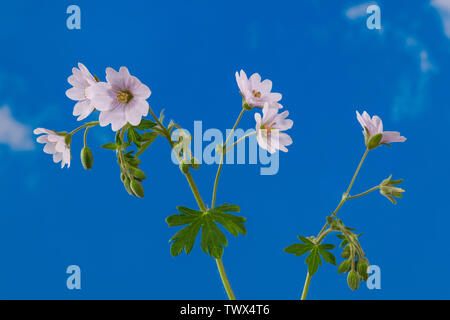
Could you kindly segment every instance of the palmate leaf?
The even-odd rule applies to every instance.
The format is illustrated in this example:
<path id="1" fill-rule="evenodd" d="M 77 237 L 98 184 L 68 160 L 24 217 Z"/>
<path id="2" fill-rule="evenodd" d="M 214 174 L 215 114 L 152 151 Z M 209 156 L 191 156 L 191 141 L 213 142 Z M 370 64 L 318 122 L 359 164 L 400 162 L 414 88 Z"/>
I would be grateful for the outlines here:
<path id="1" fill-rule="evenodd" d="M 246 229 L 244 224 L 247 220 L 243 217 L 237 216 L 226 212 L 239 212 L 240 208 L 235 205 L 224 204 L 213 209 L 203 212 L 183 207 L 177 207 L 180 214 L 169 216 L 166 221 L 170 227 L 186 226 L 179 231 L 170 239 L 171 245 L 171 252 L 172 256 L 180 255 L 184 251 L 188 254 L 192 251 L 198 234 L 201 229 L 201 247 L 204 252 L 214 258 L 218 259 L 222 257 L 224 248 L 228 245 L 227 239 L 225 235 L 217 225 L 218 223 L 233 235 L 237 237 L 240 233 L 246 236 Z"/>
<path id="2" fill-rule="evenodd" d="M 297 237 L 304 243 L 297 243 L 287 247 L 283 250 L 287 253 L 293 254 L 296 256 L 300 256 L 309 253 L 309 254 L 305 260 L 305 262 L 308 266 L 308 271 L 311 276 L 315 274 L 322 263 L 322 258 L 327 262 L 331 264 L 336 265 L 336 258 L 332 253 L 328 251 L 334 249 L 336 245 L 328 244 L 316 244 L 311 240 L 307 238 L 302 236 Z"/>

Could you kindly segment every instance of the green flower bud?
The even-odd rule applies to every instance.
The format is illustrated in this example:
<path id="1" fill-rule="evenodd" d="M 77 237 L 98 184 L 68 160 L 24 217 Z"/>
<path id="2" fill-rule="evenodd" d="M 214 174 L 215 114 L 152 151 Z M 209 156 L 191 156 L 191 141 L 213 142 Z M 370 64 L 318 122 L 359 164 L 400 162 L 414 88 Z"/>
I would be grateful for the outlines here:
<path id="1" fill-rule="evenodd" d="M 351 261 L 349 260 L 345 260 L 339 265 L 338 269 L 338 273 L 340 274 L 348 272 L 351 268 Z"/>
<path id="2" fill-rule="evenodd" d="M 132 167 L 131 172 L 133 176 L 141 181 L 146 179 L 146 174 L 141 170 L 137 168 L 133 168 Z"/>
<path id="3" fill-rule="evenodd" d="M 373 149 L 377 148 L 380 144 L 383 134 L 382 136 L 382 132 L 371 137 L 370 138 L 367 144 L 368 149 L 372 150 Z"/>
<path id="4" fill-rule="evenodd" d="M 129 194 L 129 195 L 133 196 L 137 196 L 136 195 L 131 188 L 130 179 L 126 177 L 125 177 L 123 182 L 124 184 L 124 186 L 126 190 Z"/>
<path id="5" fill-rule="evenodd" d="M 190 164 L 187 161 L 183 160 L 182 161 L 179 166 L 180 166 L 180 170 L 185 174 L 187 174 L 189 172 L 189 168 Z"/>
<path id="6" fill-rule="evenodd" d="M 359 287 L 360 279 L 358 274 L 353 270 L 351 270 L 348 274 L 347 281 L 349 288 L 354 291 L 358 289 Z"/>
<path id="7" fill-rule="evenodd" d="M 341 257 L 345 259 L 348 259 L 350 256 L 350 247 L 348 246 L 346 246 L 341 254 Z"/>
<path id="8" fill-rule="evenodd" d="M 131 189 L 136 196 L 140 198 L 144 198 L 144 189 L 142 185 L 139 181 L 133 180 L 130 183 L 130 185 Z"/>
<path id="9" fill-rule="evenodd" d="M 369 277 L 368 270 L 369 265 L 367 260 L 365 259 L 361 260 L 360 260 L 357 265 L 357 269 L 358 273 L 363 281 L 366 281 L 368 278 Z"/>
<path id="10" fill-rule="evenodd" d="M 81 151 L 81 161 L 83 166 L 85 170 L 91 170 L 93 166 L 93 162 L 94 160 L 92 151 L 87 147 L 85 146 Z"/>
<path id="11" fill-rule="evenodd" d="M 197 159 L 193 158 L 191 158 L 191 163 L 190 165 L 192 169 L 197 170 L 200 168 L 200 163 Z"/>

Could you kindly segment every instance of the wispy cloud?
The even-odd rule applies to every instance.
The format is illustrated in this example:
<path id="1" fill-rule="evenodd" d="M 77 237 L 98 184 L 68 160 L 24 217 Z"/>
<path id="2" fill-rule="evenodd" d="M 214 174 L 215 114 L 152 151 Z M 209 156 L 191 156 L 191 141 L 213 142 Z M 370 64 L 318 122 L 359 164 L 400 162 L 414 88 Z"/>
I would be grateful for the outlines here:
<path id="1" fill-rule="evenodd" d="M 4 105 L 6 106 L 0 107 L 0 144 L 5 144 L 9 146 L 12 150 L 17 151 L 26 151 L 34 149 L 34 145 L 32 137 L 32 131 L 30 127 L 21 123 L 13 118 L 11 111 L 9 106 Z"/>
<path id="2" fill-rule="evenodd" d="M 431 60 L 429 52 L 421 42 L 415 38 L 410 36 L 406 36 L 402 33 L 398 33 L 397 36 L 399 40 L 403 41 L 406 53 L 416 61 L 417 69 L 409 71 L 403 74 L 399 80 L 397 95 L 394 98 L 392 110 L 394 120 L 400 120 L 406 117 L 415 117 L 420 116 L 427 106 L 430 84 L 434 72 L 438 71 L 438 70 Z"/>
<path id="3" fill-rule="evenodd" d="M 356 20 L 364 17 L 367 16 L 367 8 L 371 5 L 376 4 L 376 2 L 372 1 L 368 2 L 367 2 L 354 6 L 350 7 L 345 10 L 345 15 L 348 19 L 352 20 Z"/>
<path id="4" fill-rule="evenodd" d="M 431 2 L 431 6 L 433 6 L 439 13 L 441 17 L 444 29 L 444 31 L 447 37 L 450 38 L 450 1 L 448 0 L 432 0 Z"/>

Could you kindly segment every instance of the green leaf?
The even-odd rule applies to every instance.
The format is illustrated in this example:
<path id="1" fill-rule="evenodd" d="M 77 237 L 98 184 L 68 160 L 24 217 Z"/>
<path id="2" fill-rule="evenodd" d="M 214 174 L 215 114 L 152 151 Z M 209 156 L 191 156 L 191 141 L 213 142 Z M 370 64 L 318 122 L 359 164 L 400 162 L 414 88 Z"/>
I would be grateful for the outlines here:
<path id="1" fill-rule="evenodd" d="M 137 126 L 135 126 L 135 128 L 140 130 L 143 131 L 151 129 L 157 125 L 157 124 L 152 121 L 146 119 L 142 119 L 141 123 Z"/>
<path id="2" fill-rule="evenodd" d="M 203 212 L 183 207 L 176 208 L 181 214 L 169 216 L 166 221 L 170 227 L 174 227 L 187 225 L 173 236 L 170 240 L 171 244 L 171 253 L 174 257 L 180 254 L 185 250 L 188 255 L 193 247 L 199 232 L 201 231 L 201 247 L 204 252 L 217 259 L 222 257 L 224 248 L 228 245 L 227 239 L 225 235 L 219 228 L 217 224 L 221 225 L 228 231 L 235 236 L 241 234 L 246 235 L 246 229 L 244 225 L 246 219 L 243 217 L 235 216 L 217 209 L 220 208 L 227 208 L 227 206 L 220 206 L 207 212 Z M 231 209 L 236 209 L 237 206 L 230 206 Z"/>
<path id="3" fill-rule="evenodd" d="M 320 257 L 320 255 L 317 248 L 314 248 L 308 256 L 305 261 L 306 264 L 308 264 L 308 271 L 311 276 L 313 276 L 317 271 L 319 267 L 322 263 L 322 261 Z"/>
<path id="4" fill-rule="evenodd" d="M 241 217 L 219 211 L 215 208 L 216 209 L 210 209 L 208 213 L 213 219 L 215 221 L 222 225 L 226 230 L 236 237 L 238 237 L 239 233 L 246 235 L 246 229 L 244 224 L 247 220 L 243 217 Z"/>
<path id="5" fill-rule="evenodd" d="M 222 257 L 223 251 L 223 246 L 228 246 L 227 240 L 225 236 L 221 230 L 216 225 L 213 220 L 206 218 L 203 223 L 201 245 L 201 247 L 204 252 L 208 254 L 212 257 L 218 259 Z"/>
<path id="6" fill-rule="evenodd" d="M 142 140 L 141 145 L 138 150 L 136 154 L 136 157 L 139 157 L 154 141 L 157 137 L 159 135 L 155 132 L 149 132 L 147 133 L 146 133 L 141 136 Z"/>
<path id="7" fill-rule="evenodd" d="M 304 237 L 299 235 L 298 237 L 299 239 L 300 240 L 306 244 L 314 245 L 314 243 L 310 240 Z"/>
<path id="8" fill-rule="evenodd" d="M 158 134 L 159 133 L 153 132 L 148 132 L 141 135 L 141 140 L 144 141 L 150 141 L 152 142 L 157 138 Z"/>
<path id="9" fill-rule="evenodd" d="M 200 211 L 190 209 L 185 207 L 179 206 L 178 205 L 177 209 L 180 213 L 184 214 L 193 215 L 202 214 L 202 212 Z"/>
<path id="10" fill-rule="evenodd" d="M 327 262 L 331 264 L 336 265 L 336 257 L 330 252 L 324 249 L 320 246 L 319 247 L 319 252 L 323 259 Z"/>
<path id="11" fill-rule="evenodd" d="M 296 256 L 300 256 L 307 253 L 308 252 L 313 248 L 311 245 L 309 245 L 297 243 L 298 244 L 294 244 L 284 249 L 285 252 L 288 253 L 293 254 Z"/>
<path id="12" fill-rule="evenodd" d="M 171 248 L 171 252 L 172 256 L 176 256 L 182 253 L 183 249 L 184 249 L 188 255 L 192 250 L 194 246 L 196 237 L 200 230 L 202 224 L 200 220 L 194 220 L 192 223 L 175 234 L 170 240 L 172 243 Z"/>
<path id="13" fill-rule="evenodd" d="M 101 146 L 101 147 L 105 149 L 111 150 L 115 150 L 119 147 L 116 144 L 112 143 L 108 143 Z"/>
<path id="14" fill-rule="evenodd" d="M 241 210 L 239 206 L 235 205 L 230 205 L 226 203 L 225 204 L 215 207 L 215 210 L 218 210 L 224 212 L 240 212 Z"/>
<path id="15" fill-rule="evenodd" d="M 319 248 L 326 250 L 331 250 L 335 248 L 336 246 L 332 244 L 323 244 L 319 245 Z"/>
<path id="16" fill-rule="evenodd" d="M 194 215 L 188 215 L 183 214 L 179 215 L 173 215 L 166 218 L 166 222 L 169 226 L 170 227 L 175 227 L 190 224 L 194 222 L 194 221 L 198 219 L 198 217 Z"/>

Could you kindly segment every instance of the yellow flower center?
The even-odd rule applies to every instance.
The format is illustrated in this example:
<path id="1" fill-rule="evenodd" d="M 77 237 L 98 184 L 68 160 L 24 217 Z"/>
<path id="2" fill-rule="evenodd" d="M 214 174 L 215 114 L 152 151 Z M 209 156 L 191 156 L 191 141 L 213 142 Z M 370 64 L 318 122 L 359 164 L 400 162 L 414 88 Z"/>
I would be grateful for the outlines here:
<path id="1" fill-rule="evenodd" d="M 261 92 L 254 90 L 252 92 L 253 96 L 257 98 L 261 98 Z"/>
<path id="2" fill-rule="evenodd" d="M 133 96 L 131 92 L 127 90 L 122 90 L 117 93 L 117 101 L 121 103 L 129 103 L 133 98 Z"/>

